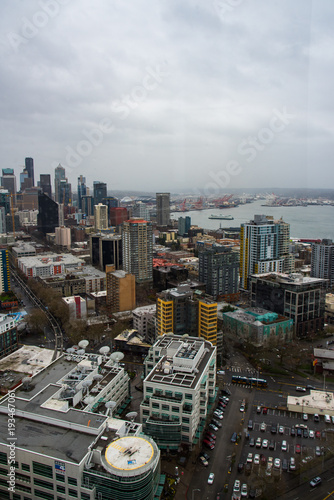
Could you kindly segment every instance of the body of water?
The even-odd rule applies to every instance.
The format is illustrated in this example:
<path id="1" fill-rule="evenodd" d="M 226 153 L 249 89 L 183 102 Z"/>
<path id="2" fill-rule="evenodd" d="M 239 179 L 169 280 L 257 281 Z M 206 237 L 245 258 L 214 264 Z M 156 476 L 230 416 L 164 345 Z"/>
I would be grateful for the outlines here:
<path id="1" fill-rule="evenodd" d="M 294 207 L 271 207 L 261 206 L 266 201 L 260 200 L 230 209 L 210 209 L 199 211 L 179 212 L 175 212 L 171 214 L 172 219 L 177 219 L 181 216 L 190 216 L 192 224 L 197 225 L 206 229 L 213 229 L 235 227 L 240 227 L 240 225 L 253 219 L 255 214 L 262 214 L 275 217 L 273 219 L 281 219 L 290 224 L 290 236 L 293 238 L 304 238 L 321 239 L 326 238 L 334 240 L 334 206 L 320 206 Z M 213 220 L 208 218 L 212 214 L 219 215 L 217 214 L 231 215 L 235 220 Z"/>

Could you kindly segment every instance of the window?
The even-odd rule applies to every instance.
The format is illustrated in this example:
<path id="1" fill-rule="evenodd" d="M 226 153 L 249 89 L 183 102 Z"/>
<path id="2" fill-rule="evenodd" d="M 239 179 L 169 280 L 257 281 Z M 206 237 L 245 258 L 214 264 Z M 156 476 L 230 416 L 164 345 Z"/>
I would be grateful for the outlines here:
<path id="1" fill-rule="evenodd" d="M 60 474 L 56 474 L 56 480 L 60 482 L 65 482 L 65 478 L 64 476 Z"/>
<path id="2" fill-rule="evenodd" d="M 0 452 L 0 464 L 8 465 L 7 464 L 7 454 L 2 452 Z"/>
<path id="3" fill-rule="evenodd" d="M 68 495 L 76 498 L 78 497 L 77 491 L 72 489 L 69 489 L 68 491 Z"/>
<path id="4" fill-rule="evenodd" d="M 48 489 L 53 490 L 53 484 L 49 482 L 34 478 L 34 484 L 41 487 Z"/>
<path id="5" fill-rule="evenodd" d="M 176 413 L 179 413 L 179 409 L 180 411 L 179 407 L 173 406 L 172 407 L 172 411 Z"/>
<path id="6" fill-rule="evenodd" d="M 54 495 L 52 494 L 47 493 L 43 491 L 35 489 L 34 491 L 35 497 L 40 498 L 44 500 L 54 500 Z"/>
<path id="7" fill-rule="evenodd" d="M 51 478 L 53 478 L 53 471 L 51 466 L 43 464 L 37 462 L 33 462 L 33 473 L 36 474 L 46 477 Z"/>
<path id="8" fill-rule="evenodd" d="M 192 394 L 185 394 L 185 399 L 192 400 L 193 397 Z"/>
<path id="9" fill-rule="evenodd" d="M 68 484 L 75 485 L 77 485 L 77 479 L 70 477 L 68 477 Z"/>
<path id="10" fill-rule="evenodd" d="M 151 387 L 147 387 L 146 390 L 146 392 L 151 393 L 153 393 L 153 388 Z"/>
<path id="11" fill-rule="evenodd" d="M 29 472 L 30 470 L 30 465 L 23 463 L 21 465 L 22 470 L 27 471 Z"/>
<path id="12" fill-rule="evenodd" d="M 66 490 L 64 486 L 58 485 L 57 486 L 57 492 L 64 493 L 66 492 Z"/>

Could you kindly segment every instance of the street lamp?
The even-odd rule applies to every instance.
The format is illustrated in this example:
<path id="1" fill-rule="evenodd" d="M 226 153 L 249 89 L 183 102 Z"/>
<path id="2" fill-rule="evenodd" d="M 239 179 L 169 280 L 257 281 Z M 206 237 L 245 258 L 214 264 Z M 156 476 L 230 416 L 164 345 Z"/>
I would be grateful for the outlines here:
<path id="1" fill-rule="evenodd" d="M 194 500 L 194 492 L 197 491 L 202 491 L 199 489 L 193 489 L 192 492 L 192 500 Z"/>

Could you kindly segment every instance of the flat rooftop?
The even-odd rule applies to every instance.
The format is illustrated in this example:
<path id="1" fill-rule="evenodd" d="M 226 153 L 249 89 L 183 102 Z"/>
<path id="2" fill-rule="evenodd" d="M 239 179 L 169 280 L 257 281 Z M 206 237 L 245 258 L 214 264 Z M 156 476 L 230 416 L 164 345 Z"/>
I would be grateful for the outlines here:
<path id="1" fill-rule="evenodd" d="M 297 396 L 288 396 L 287 403 L 288 408 L 291 410 L 291 406 L 298 407 L 301 413 L 317 413 L 321 415 L 327 414 L 334 415 L 334 395 L 332 392 L 326 391 L 311 390 L 309 395 Z"/>

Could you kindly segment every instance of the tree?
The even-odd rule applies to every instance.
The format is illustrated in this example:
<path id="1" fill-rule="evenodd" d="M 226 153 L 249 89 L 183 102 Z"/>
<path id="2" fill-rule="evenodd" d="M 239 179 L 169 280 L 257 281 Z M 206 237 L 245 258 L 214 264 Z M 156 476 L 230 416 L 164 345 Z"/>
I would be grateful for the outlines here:
<path id="1" fill-rule="evenodd" d="M 44 328 L 47 326 L 48 322 L 47 318 L 45 314 L 41 309 L 37 308 L 34 308 L 27 317 L 26 322 L 29 328 L 33 333 L 42 334 L 44 333 Z"/>

